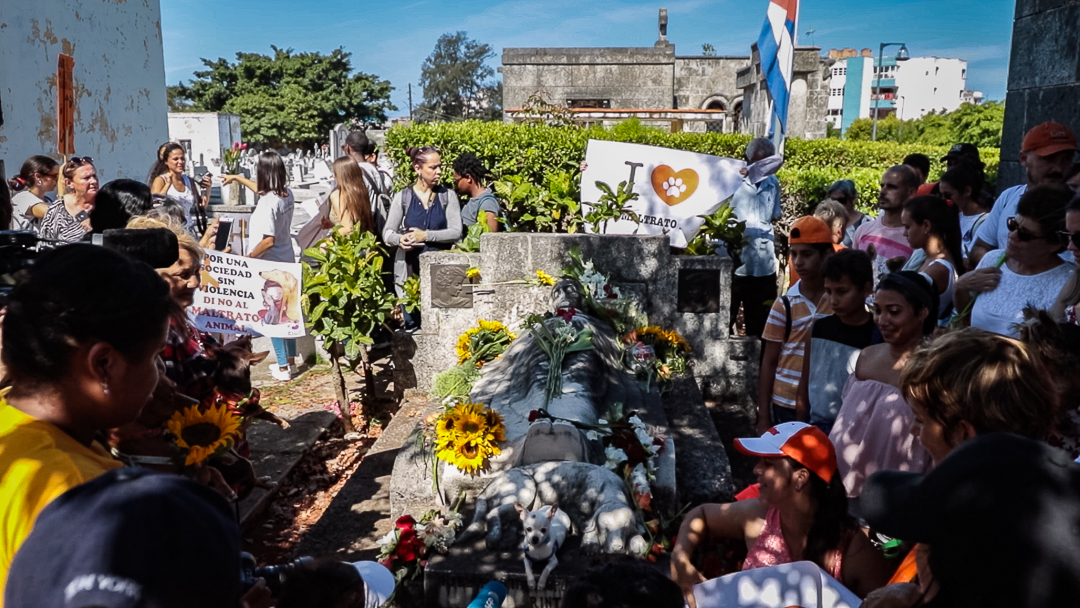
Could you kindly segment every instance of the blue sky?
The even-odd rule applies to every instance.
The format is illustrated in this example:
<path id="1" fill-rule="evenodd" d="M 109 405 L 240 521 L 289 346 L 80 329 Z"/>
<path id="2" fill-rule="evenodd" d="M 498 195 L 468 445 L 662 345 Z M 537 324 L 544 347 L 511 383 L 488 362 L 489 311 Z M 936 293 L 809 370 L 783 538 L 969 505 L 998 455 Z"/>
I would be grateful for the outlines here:
<path id="1" fill-rule="evenodd" d="M 414 104 L 423 97 L 417 86 L 421 65 L 442 33 L 463 30 L 472 38 L 492 45 L 496 53 L 491 66 L 498 67 L 503 47 L 614 46 L 651 46 L 655 41 L 658 8 L 669 9 L 668 35 L 679 55 L 699 55 L 703 43 L 711 43 L 720 55 L 747 55 L 764 22 L 767 0 L 660 0 L 656 2 L 600 0 L 511 0 L 486 2 L 477 0 L 429 0 L 394 2 L 327 0 L 161 0 L 166 78 L 169 85 L 191 78 L 194 70 L 203 69 L 199 58 L 234 60 L 236 51 L 270 54 L 270 45 L 302 51 L 328 52 L 339 46 L 352 53 L 353 68 L 388 79 L 395 88 L 392 99 L 399 108 L 395 115 L 407 114 L 407 83 L 412 82 Z M 1004 99 L 1015 0 L 805 0 L 800 16 L 799 43 L 831 48 L 878 48 L 879 42 L 906 41 L 913 56 L 955 57 L 969 61 L 968 88 L 984 91 L 987 99 Z"/>

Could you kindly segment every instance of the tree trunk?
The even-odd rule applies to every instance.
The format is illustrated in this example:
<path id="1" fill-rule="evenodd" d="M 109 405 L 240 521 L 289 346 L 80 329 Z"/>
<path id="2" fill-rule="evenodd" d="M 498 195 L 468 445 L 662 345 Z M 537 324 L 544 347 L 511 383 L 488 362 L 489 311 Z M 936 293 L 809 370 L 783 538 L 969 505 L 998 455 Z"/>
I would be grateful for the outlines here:
<path id="1" fill-rule="evenodd" d="M 376 385 L 371 363 L 368 352 L 365 345 L 361 345 L 360 352 L 362 369 L 365 380 L 367 402 L 374 405 L 376 398 Z"/>
<path id="2" fill-rule="evenodd" d="M 351 412 L 350 401 L 346 384 L 340 364 L 341 349 L 338 344 L 334 343 L 329 345 L 328 352 L 329 353 L 332 367 L 334 388 L 344 429 L 346 433 L 352 433 L 356 431 L 351 419 Z"/>

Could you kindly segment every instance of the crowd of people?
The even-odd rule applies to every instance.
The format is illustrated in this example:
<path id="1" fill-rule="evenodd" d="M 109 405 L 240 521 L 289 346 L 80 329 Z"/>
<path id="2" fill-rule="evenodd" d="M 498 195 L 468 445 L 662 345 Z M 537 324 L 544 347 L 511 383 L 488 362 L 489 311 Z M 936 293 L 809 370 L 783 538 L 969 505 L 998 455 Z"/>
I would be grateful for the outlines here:
<path id="1" fill-rule="evenodd" d="M 731 203 L 749 239 L 732 282 L 733 312 L 762 343 L 755 437 L 736 440 L 736 449 L 757 460 L 756 482 L 732 503 L 701 505 L 686 513 L 671 556 L 671 581 L 635 564 L 615 564 L 585 575 L 566 593 L 565 606 L 695 603 L 693 586 L 706 580 L 701 556 L 718 540 L 746 546 L 745 570 L 810 560 L 874 608 L 897 606 L 1050 606 L 1080 595 L 1080 469 L 1070 461 L 1080 456 L 1080 332 L 1076 310 L 1080 300 L 1080 200 L 1073 191 L 1077 140 L 1066 126 L 1047 122 L 1026 133 L 1020 155 L 1027 181 L 991 200 L 977 147 L 961 142 L 940 159 L 948 169 L 930 183 L 931 159 L 915 154 L 882 173 L 876 215 L 860 212 L 855 182 L 837 180 L 811 214 L 793 221 L 788 234 L 788 278 L 777 261 L 774 223 L 782 217 L 780 182 L 772 175 L 754 184 L 747 175 Z M 267 606 L 269 591 L 241 572 L 239 530 L 230 510 L 241 482 L 208 466 L 178 467 L 189 479 L 124 468 L 122 444 L 163 436 L 164 420 L 150 404 L 182 395 L 199 402 L 231 393 L 233 404 L 257 399 L 257 391 L 216 373 L 228 355 L 254 361 L 249 345 L 221 344 L 194 328 L 184 311 L 193 304 L 206 251 L 215 247 L 218 222 L 206 222 L 212 178 L 190 179 L 182 146 L 162 144 L 145 183 L 123 178 L 100 185 L 94 160 L 84 156 L 61 163 L 33 155 L 7 184 L 14 196 L 0 202 L 0 227 L 37 232 L 43 248 L 34 265 L 7 296 L 0 353 L 6 376 L 0 409 L 0 581 L 8 606 L 178 605 Z M 420 253 L 452 247 L 473 225 L 499 231 L 503 212 L 481 160 L 465 153 L 454 160 L 452 187 L 443 185 L 442 155 L 432 146 L 407 150 L 417 180 L 399 191 L 378 167 L 376 146 L 356 131 L 333 163 L 326 228 L 373 235 L 388 248 L 387 287 L 399 290 L 419 269 Z M 297 260 L 291 235 L 295 203 L 284 162 L 274 151 L 258 157 L 255 178 L 222 174 L 221 184 L 239 183 L 257 194 L 246 256 L 285 263 Z M 278 606 L 335 605 L 375 606 L 387 597 L 385 576 L 369 568 L 328 559 L 278 592 Z M 81 242 L 115 228 L 159 231 L 177 242 L 176 258 L 147 265 L 132 256 Z M 197 578 L 172 579 L 172 567 L 110 557 L 155 554 L 166 565 L 181 555 L 208 555 Z M 273 339 L 272 376 L 285 382 L 297 373 L 296 340 Z M 770 141 L 755 138 L 745 152 L 750 163 L 776 154 Z M 61 179 L 66 193 L 50 198 Z M 421 320 L 404 313 L 406 328 Z"/>
<path id="2" fill-rule="evenodd" d="M 788 234 L 791 274 L 799 278 L 780 296 L 773 255 L 771 222 L 779 216 L 778 195 L 771 184 L 745 182 L 735 198 L 736 215 L 746 221 L 751 253 L 735 275 L 732 323 L 740 312 L 748 335 L 761 336 L 762 351 L 757 408 L 757 438 L 736 439 L 737 450 L 757 458 L 756 483 L 730 504 L 698 506 L 685 517 L 672 558 L 672 576 L 692 605 L 694 585 L 704 581 L 701 553 L 719 541 L 746 544 L 744 570 L 810 560 L 865 600 L 866 608 L 929 606 L 1045 606 L 1069 604 L 1080 597 L 1080 501 L 1080 464 L 1080 418 L 1074 380 L 1080 377 L 1080 334 L 1075 309 L 1080 298 L 1080 197 L 1077 193 L 1077 140 L 1065 125 L 1044 122 L 1025 134 L 1019 158 L 1027 183 L 1005 190 L 995 201 L 985 191 L 984 166 L 974 145 L 958 143 L 941 160 L 947 167 L 937 183 L 926 182 L 932 164 L 925 156 L 913 154 L 881 175 L 876 218 L 858 212 L 856 187 L 850 179 L 837 181 L 811 215 L 795 220 Z"/>

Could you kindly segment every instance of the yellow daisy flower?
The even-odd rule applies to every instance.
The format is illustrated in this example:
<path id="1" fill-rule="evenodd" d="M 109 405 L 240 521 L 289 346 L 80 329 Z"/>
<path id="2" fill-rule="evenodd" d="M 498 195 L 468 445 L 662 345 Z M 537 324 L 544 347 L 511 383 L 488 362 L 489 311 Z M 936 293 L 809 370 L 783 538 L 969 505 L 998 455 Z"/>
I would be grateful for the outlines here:
<path id="1" fill-rule="evenodd" d="M 222 405 L 209 408 L 204 412 L 197 406 L 192 406 L 175 413 L 167 423 L 167 429 L 175 437 L 176 445 L 188 453 L 184 465 L 189 465 L 201 463 L 214 454 L 232 446 L 238 436 L 241 419 Z"/>
<path id="2" fill-rule="evenodd" d="M 471 279 L 480 277 L 480 269 L 476 267 L 469 267 L 466 272 L 466 278 Z"/>
<path id="3" fill-rule="evenodd" d="M 543 271 L 538 269 L 536 272 L 537 279 L 544 285 L 548 286 L 552 286 L 556 283 L 556 279 L 551 275 Z"/>

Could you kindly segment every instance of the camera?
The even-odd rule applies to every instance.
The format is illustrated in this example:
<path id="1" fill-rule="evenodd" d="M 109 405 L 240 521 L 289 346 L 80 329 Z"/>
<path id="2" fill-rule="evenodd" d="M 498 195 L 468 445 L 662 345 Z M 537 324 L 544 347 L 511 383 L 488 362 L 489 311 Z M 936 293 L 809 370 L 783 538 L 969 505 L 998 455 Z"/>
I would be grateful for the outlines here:
<path id="1" fill-rule="evenodd" d="M 171 266 L 179 257 L 179 245 L 175 234 L 166 229 L 112 229 L 99 234 L 92 234 L 89 242 L 117 251 L 129 257 L 143 262 L 154 268 L 165 268 Z M 0 307 L 7 305 L 10 294 L 16 283 L 16 274 L 20 271 L 30 268 L 39 253 L 37 246 L 41 243 L 49 244 L 49 241 L 43 241 L 32 231 L 0 231 Z"/>
<path id="2" fill-rule="evenodd" d="M 282 564 L 262 566 L 257 566 L 255 558 L 249 553 L 243 551 L 240 555 L 241 563 L 241 579 L 243 592 L 245 593 L 254 586 L 259 578 L 264 579 L 273 596 L 277 597 L 280 593 L 282 585 L 290 575 L 298 570 L 309 568 L 314 564 L 314 559 L 310 557 L 300 557 L 290 562 Z"/>

